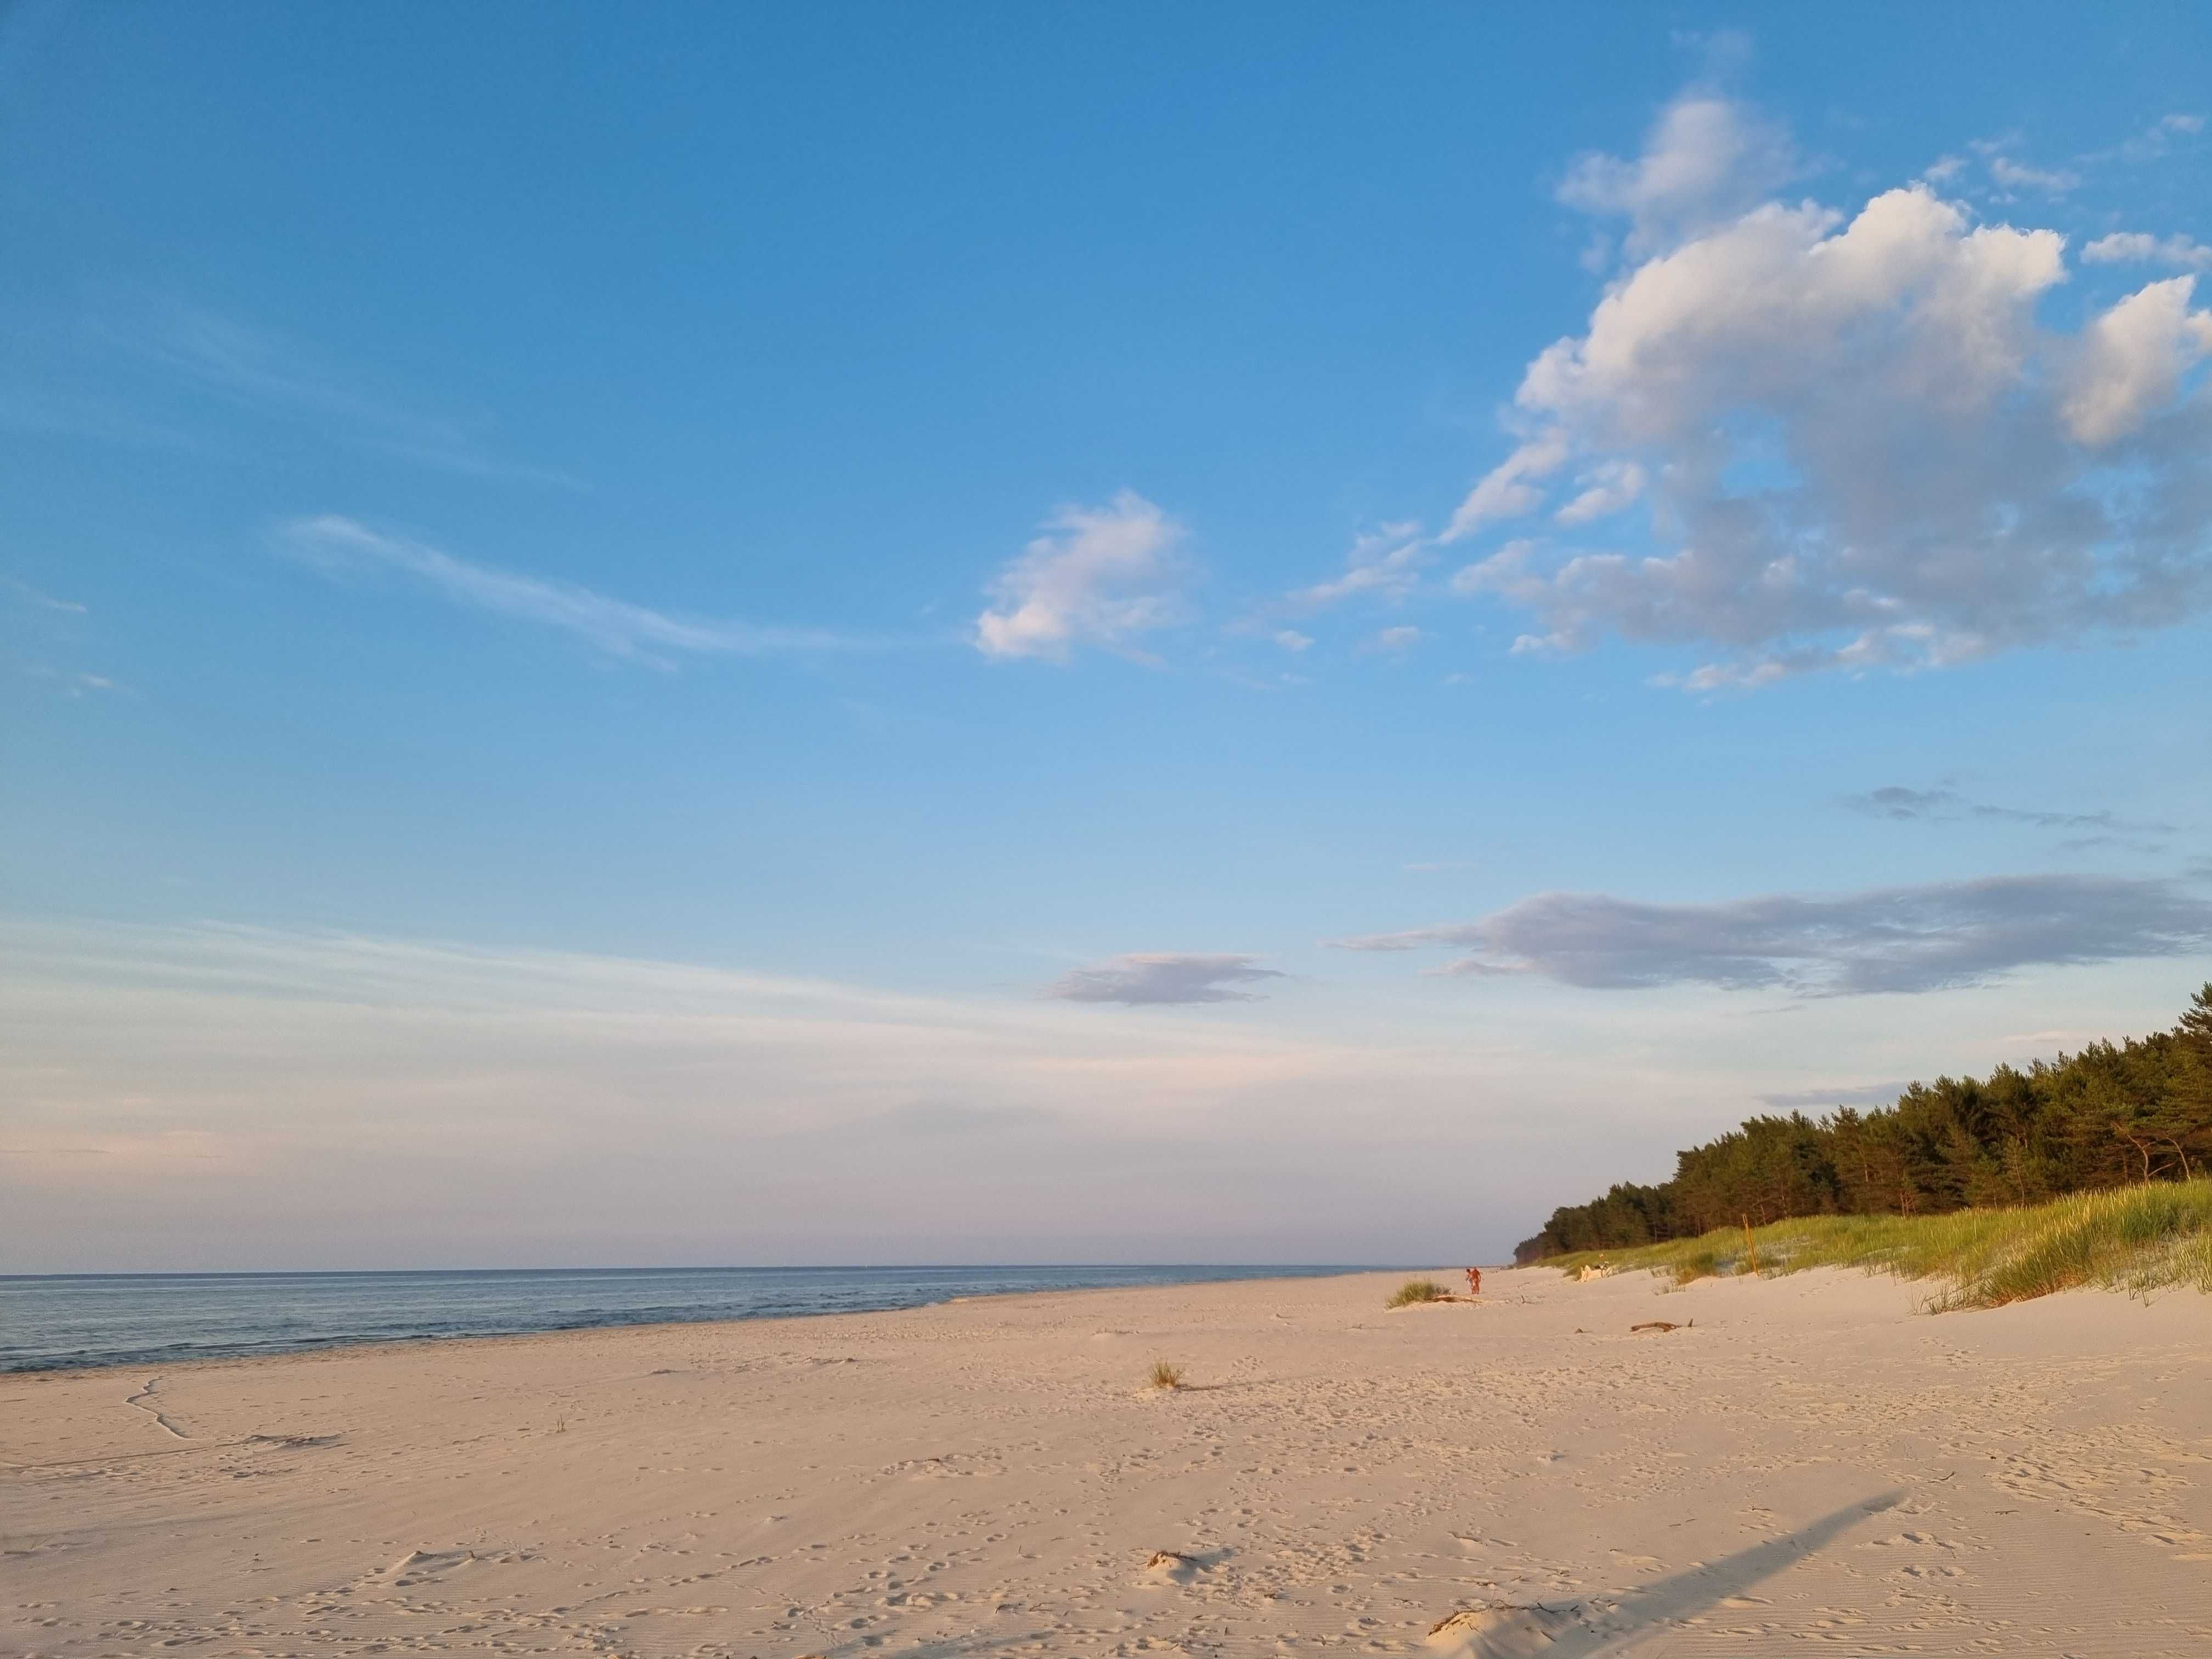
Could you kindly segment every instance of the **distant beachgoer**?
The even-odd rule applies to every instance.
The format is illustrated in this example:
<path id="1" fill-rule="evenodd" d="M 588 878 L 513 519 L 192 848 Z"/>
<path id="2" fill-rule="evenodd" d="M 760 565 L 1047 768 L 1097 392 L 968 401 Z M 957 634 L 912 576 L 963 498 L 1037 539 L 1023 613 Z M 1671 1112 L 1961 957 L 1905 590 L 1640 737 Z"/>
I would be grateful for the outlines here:
<path id="1" fill-rule="evenodd" d="M 1479 1297 L 1480 1291 L 1480 1282 L 1481 1275 L 1479 1267 L 1468 1267 L 1465 1270 L 1470 1296 Z"/>

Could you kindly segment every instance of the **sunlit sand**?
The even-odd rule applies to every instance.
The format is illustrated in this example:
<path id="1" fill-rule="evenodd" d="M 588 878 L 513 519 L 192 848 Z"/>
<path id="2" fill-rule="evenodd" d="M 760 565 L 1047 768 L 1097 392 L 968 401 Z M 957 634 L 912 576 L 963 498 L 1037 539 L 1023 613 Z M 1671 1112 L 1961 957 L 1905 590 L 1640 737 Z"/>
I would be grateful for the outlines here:
<path id="1" fill-rule="evenodd" d="M 423 1651 L 727 1656 L 1343 1651 L 1465 1654 L 2202 1654 L 2212 1623 L 2212 1298 L 2072 1293 L 1987 1313 L 1916 1314 L 1924 1287 L 1825 1269 L 1778 1280 L 1711 1279 L 1674 1292 L 1645 1274 L 1579 1282 L 1539 1268 L 1486 1276 L 1481 1299 L 1384 1310 L 1404 1273 L 988 1298 L 915 1311 L 410 1345 L 185 1367 L 15 1376 L 3 1383 L 8 1653 Z M 1180 1386 L 1153 1387 L 1155 1364 L 1181 1366 Z"/>

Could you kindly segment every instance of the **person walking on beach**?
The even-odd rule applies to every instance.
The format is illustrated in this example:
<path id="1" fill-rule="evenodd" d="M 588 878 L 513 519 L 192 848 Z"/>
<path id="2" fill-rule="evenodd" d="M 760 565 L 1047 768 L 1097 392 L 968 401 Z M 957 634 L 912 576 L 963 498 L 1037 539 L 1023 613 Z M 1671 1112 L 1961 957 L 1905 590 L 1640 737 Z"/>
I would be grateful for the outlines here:
<path id="1" fill-rule="evenodd" d="M 1480 1296 L 1481 1274 L 1480 1268 L 1470 1266 L 1465 1269 L 1468 1287 L 1468 1292 L 1471 1297 Z"/>

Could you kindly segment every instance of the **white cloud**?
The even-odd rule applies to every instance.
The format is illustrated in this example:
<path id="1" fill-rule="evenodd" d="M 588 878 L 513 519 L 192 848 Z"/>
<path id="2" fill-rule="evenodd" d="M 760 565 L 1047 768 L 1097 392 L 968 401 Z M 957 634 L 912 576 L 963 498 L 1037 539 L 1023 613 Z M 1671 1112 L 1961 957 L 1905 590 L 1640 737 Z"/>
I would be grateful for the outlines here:
<path id="1" fill-rule="evenodd" d="M 2100 449 L 2140 430 L 2155 413 L 2174 403 L 2184 371 L 2212 349 L 2212 313 L 2189 310 L 2196 277 L 2183 276 L 2151 284 L 2123 300 L 2093 320 L 2082 334 L 2060 405 L 2060 415 L 2069 434 L 2083 444 Z"/>
<path id="2" fill-rule="evenodd" d="M 2172 113 L 2163 117 L 2110 152 L 2086 159 L 2100 160 L 2112 156 L 2130 163 L 2139 164 L 2160 160 L 2171 152 L 2179 140 L 2202 134 L 2206 125 L 2203 116 L 2193 113 Z"/>
<path id="3" fill-rule="evenodd" d="M 1401 625 L 1384 629 L 1376 633 L 1370 643 L 1372 649 L 1387 653 L 1399 653 L 1411 648 L 1420 641 L 1423 634 L 1417 626 Z"/>
<path id="4" fill-rule="evenodd" d="M 1631 222 L 1625 251 L 1632 256 L 1649 255 L 1740 214 L 1793 177 L 1799 165 L 1787 132 L 1760 120 L 1737 103 L 1711 94 L 1691 93 L 1670 102 L 1648 135 L 1643 152 L 1632 161 L 1593 152 L 1576 159 L 1557 194 L 1563 203 L 1592 214 L 1627 218 Z"/>
<path id="5" fill-rule="evenodd" d="M 1583 1197 L 1573 1149 L 1601 1139 L 1635 1168 L 1662 1170 L 1729 1104 L 1778 1087 L 1986 1068 L 2002 1034 L 2060 1027 L 2108 1036 L 2170 1024 L 2178 993 L 2170 962 L 1927 999 L 1823 1000 L 1781 1019 L 1744 1019 L 1717 997 L 1663 991 L 1598 1002 L 1523 977 L 1476 1000 L 1408 997 L 1390 1035 L 1329 997 L 1245 1004 L 1228 1020 L 1176 1008 L 1101 1009 L 1027 996 L 921 994 L 672 962 L 225 927 L 153 927 L 0 919 L 0 1193 L 9 1271 L 990 1261 L 1374 1261 L 1509 1249 L 1553 1205 Z M 1480 1153 L 1407 1159 L 1407 1144 Z"/>
<path id="6" fill-rule="evenodd" d="M 0 586 L 23 603 L 36 609 L 75 615 L 85 615 L 88 609 L 83 603 L 54 598 L 17 579 L 11 577 L 0 577 Z"/>
<path id="7" fill-rule="evenodd" d="M 1561 525 L 1577 526 L 1613 514 L 1630 506 L 1642 496 L 1648 480 L 1644 469 L 1633 460 L 1616 459 L 1601 462 L 1582 477 L 1583 490 L 1553 515 Z"/>
<path id="8" fill-rule="evenodd" d="M 2212 951 L 2212 904 L 2185 895 L 2172 880 L 2053 875 L 1994 878 L 1881 889 L 1837 896 L 1771 896 L 1717 903 L 1660 905 L 1589 893 L 1541 893 L 1477 921 L 1335 940 L 1340 948 L 1372 951 L 1447 946 L 1471 951 L 1438 972 L 1475 976 L 1534 975 L 1584 988 L 1624 988 L 1695 983 L 1729 989 L 1773 988 L 1814 996 L 1932 991 L 1990 983 L 2027 966 L 2082 964 Z"/>
<path id="9" fill-rule="evenodd" d="M 2008 190 L 2026 188 L 2038 190 L 2051 194 L 2063 194 L 2079 186 L 2081 175 L 2069 170 L 2040 168 L 2013 161 L 2001 154 L 1991 154 L 1987 160 L 1992 180 Z"/>
<path id="10" fill-rule="evenodd" d="M 2212 270 L 2212 247 L 2183 234 L 2160 238 L 2143 233 L 2112 233 L 2091 242 L 2081 250 L 2084 261 L 2106 264 L 2142 263 L 2163 264 L 2194 270 Z"/>
<path id="11" fill-rule="evenodd" d="M 327 514 L 295 520 L 278 527 L 279 544 L 289 554 L 334 579 L 365 570 L 392 571 L 418 581 L 457 605 L 559 629 L 579 636 L 610 655 L 666 665 L 666 653 L 760 654 L 768 653 L 848 648 L 853 641 L 818 630 L 766 627 L 735 621 L 688 621 L 599 593 L 580 585 L 529 576 L 470 562 L 412 539 L 379 532 L 343 515 Z"/>
<path id="12" fill-rule="evenodd" d="M 1289 598 L 1296 604 L 1316 610 L 1357 596 L 1370 594 L 1387 599 L 1402 599 L 1419 585 L 1421 571 L 1432 559 L 1417 522 L 1395 522 L 1357 537 L 1343 575 L 1294 592 Z"/>
<path id="13" fill-rule="evenodd" d="M 1278 631 L 1273 635 L 1273 641 L 1283 649 L 1294 653 L 1302 653 L 1310 648 L 1314 642 L 1312 638 L 1294 629 L 1285 629 Z"/>
<path id="14" fill-rule="evenodd" d="M 1064 506 L 1048 519 L 1040 535 L 994 580 L 989 591 L 995 603 L 976 618 L 975 644 L 987 657 L 1066 660 L 1075 646 L 1087 644 L 1138 656 L 1136 636 L 1182 619 L 1183 570 L 1176 556 L 1186 531 L 1160 508 L 1132 491 L 1123 490 L 1103 507 Z"/>
<path id="15" fill-rule="evenodd" d="M 1257 966 L 1255 958 L 1246 954 L 1129 953 L 1071 971 L 1046 988 L 1047 997 L 1073 1002 L 1109 1002 L 1133 1005 L 1180 1005 L 1259 1000 L 1255 994 L 1233 988 L 1285 975 L 1279 971 Z"/>
<path id="16" fill-rule="evenodd" d="M 1522 572 L 1539 549 L 1536 543 L 1525 538 L 1504 543 L 1496 552 L 1465 566 L 1453 574 L 1449 585 L 1452 592 L 1461 597 L 1471 597 L 1488 592 L 1508 592 L 1516 573 Z"/>
<path id="17" fill-rule="evenodd" d="M 1527 1103 L 1620 1098 L 1632 1073 L 1583 1051 L 1569 1060 L 1471 1039 L 1461 1017 L 1432 1044 L 1325 1037 L 1312 1011 L 1296 1020 L 1194 1018 L 1185 1008 L 1100 1009 L 1034 998 L 920 994 L 669 962 L 227 927 L 167 928 L 0 921 L 0 1182 L 10 1271 L 846 1261 L 1120 1261 L 1164 1249 L 1181 1260 L 1355 1261 L 1461 1246 L 1472 1202 L 1503 1250 L 1558 1198 L 1531 1196 L 1554 1152 L 1531 1146 Z M 1386 1147 L 1474 1133 L 1490 1154 L 1485 1169 L 1410 1170 Z M 1650 1079 L 1648 1048 L 1636 1057 L 1638 1109 L 1711 1100 L 1713 1068 L 1701 1055 L 1682 1083 Z"/>
<path id="18" fill-rule="evenodd" d="M 1982 223 L 1923 185 L 1883 192 L 1850 218 L 1820 205 L 1767 203 L 1710 227 L 1611 283 L 1581 332 L 1547 347 L 1527 368 L 1509 424 L 1529 438 L 1462 504 L 1445 539 L 1540 511 L 1551 498 L 1544 482 L 1572 464 L 1583 487 L 1553 510 L 1571 527 L 1591 526 L 1642 483 L 1656 548 L 1553 546 L 1524 538 L 1460 571 L 1455 592 L 1494 594 L 1537 616 L 1525 648 L 1577 650 L 1607 635 L 1718 649 L 1722 656 L 1670 678 L 1693 690 L 1753 686 L 1818 669 L 1939 668 L 2021 646 L 2176 623 L 2212 599 L 2212 410 L 2185 378 L 2212 326 L 2181 282 L 2150 285 L 2071 333 L 2044 325 L 2038 306 L 2069 275 L 2057 231 Z"/>
<path id="19" fill-rule="evenodd" d="M 1455 510 L 1439 540 L 1448 544 L 1468 537 L 1492 523 L 1524 515 L 1540 505 L 1544 498 L 1543 488 L 1530 481 L 1549 476 L 1565 464 L 1570 453 L 1566 433 L 1554 427 L 1523 442 L 1476 483 Z"/>

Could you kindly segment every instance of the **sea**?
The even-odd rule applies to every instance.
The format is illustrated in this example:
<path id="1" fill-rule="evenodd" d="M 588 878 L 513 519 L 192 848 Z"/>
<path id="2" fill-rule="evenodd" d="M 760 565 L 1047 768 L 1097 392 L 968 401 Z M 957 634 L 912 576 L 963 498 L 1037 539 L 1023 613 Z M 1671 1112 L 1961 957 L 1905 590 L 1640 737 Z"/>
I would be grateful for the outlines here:
<path id="1" fill-rule="evenodd" d="M 0 1276 L 0 1372 L 234 1358 L 385 1341 L 463 1338 L 584 1328 L 892 1310 L 996 1294 L 1327 1275 L 1363 1270 L 1346 1266 L 1181 1266 L 739 1267 Z"/>

